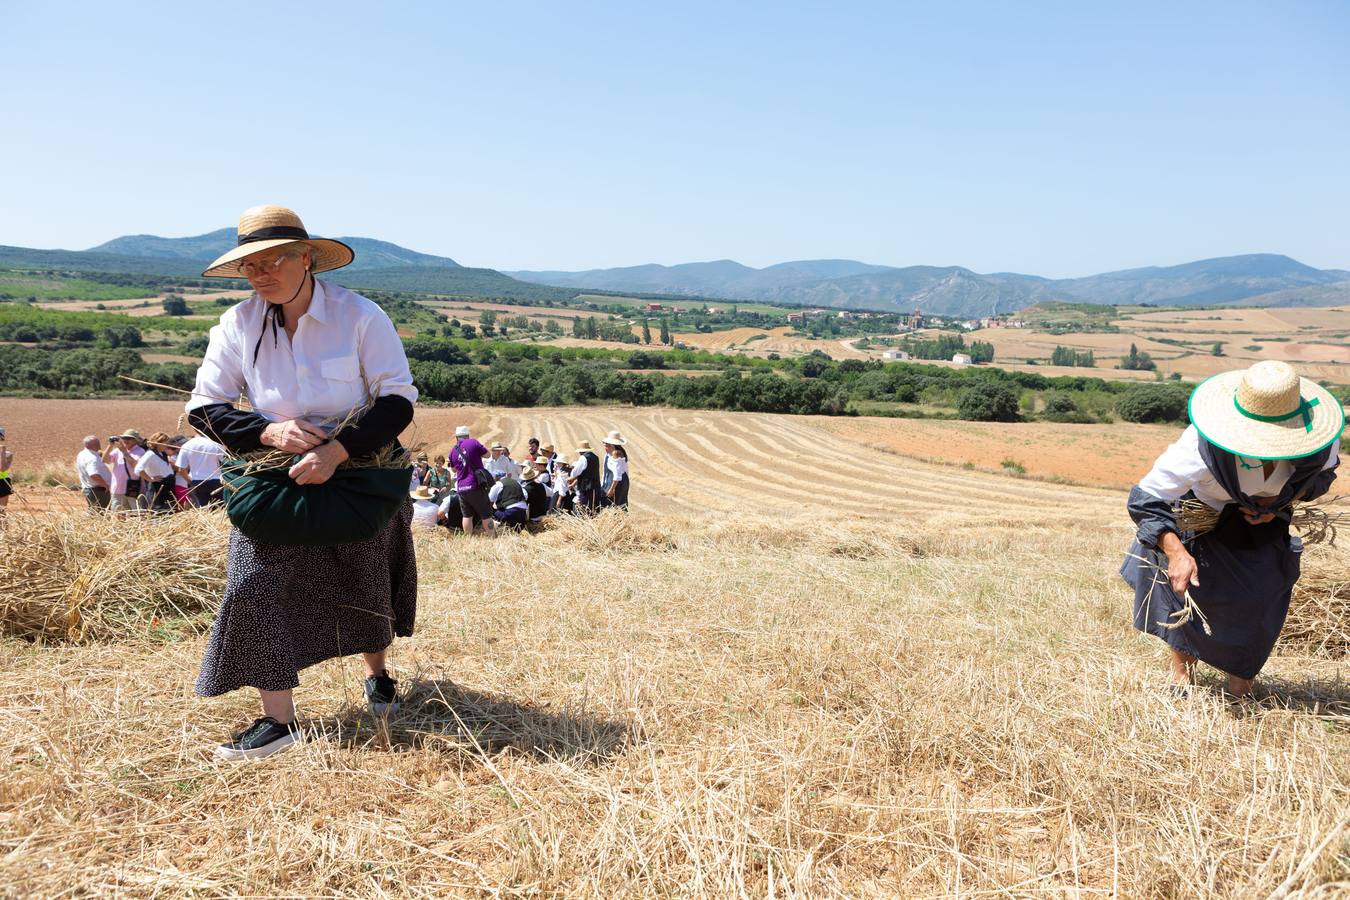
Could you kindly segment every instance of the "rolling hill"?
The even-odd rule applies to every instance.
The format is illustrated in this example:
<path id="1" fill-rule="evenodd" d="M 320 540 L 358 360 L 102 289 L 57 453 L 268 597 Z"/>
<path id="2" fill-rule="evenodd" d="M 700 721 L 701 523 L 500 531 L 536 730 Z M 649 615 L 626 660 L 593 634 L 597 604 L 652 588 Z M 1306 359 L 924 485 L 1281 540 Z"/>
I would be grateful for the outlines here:
<path id="1" fill-rule="evenodd" d="M 1240 305 L 1316 306 L 1344 304 L 1350 300 L 1350 271 L 1317 269 L 1280 254 L 1254 254 L 1201 260 L 1173 266 L 1140 268 L 1069 279 L 1051 279 L 1022 273 L 979 273 L 961 266 L 886 266 L 845 259 L 796 260 L 757 269 L 728 259 L 668 266 L 655 264 L 583 271 L 507 271 L 464 267 L 451 258 L 422 253 L 373 238 L 341 237 L 356 250 L 356 261 L 335 280 L 352 287 L 543 301 L 572 299 L 580 291 L 773 302 L 796 306 L 924 312 L 969 317 L 1011 312 L 1045 301 L 1125 305 Z M 235 244 L 235 230 L 223 228 L 205 234 L 176 238 L 147 235 L 124 235 L 82 252 L 0 246 L 0 266 L 198 277 L 204 265 Z"/>
<path id="2" fill-rule="evenodd" d="M 1198 261 L 1170 267 L 1151 267 L 1113 272 L 1081 278 L 1056 280 L 1016 273 L 981 274 L 962 267 L 915 266 L 899 268 L 867 264 L 850 260 L 809 260 L 783 263 L 757 270 L 729 260 L 668 266 L 653 265 L 577 272 L 507 272 L 515 278 L 542 283 L 617 291 L 644 290 L 832 307 L 910 310 L 916 307 L 928 312 L 968 316 L 1007 312 L 1047 300 L 1109 304 L 1205 305 L 1238 303 L 1277 292 L 1281 305 L 1320 305 L 1344 302 L 1344 291 L 1330 286 L 1350 283 L 1350 276 L 1339 270 L 1319 270 L 1282 255 L 1256 254 Z"/>

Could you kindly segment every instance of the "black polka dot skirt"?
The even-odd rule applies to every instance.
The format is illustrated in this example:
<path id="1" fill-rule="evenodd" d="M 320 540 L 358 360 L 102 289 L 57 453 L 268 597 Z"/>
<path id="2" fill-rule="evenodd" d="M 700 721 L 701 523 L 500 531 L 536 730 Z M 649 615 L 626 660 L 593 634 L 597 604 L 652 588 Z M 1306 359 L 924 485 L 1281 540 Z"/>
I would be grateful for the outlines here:
<path id="1" fill-rule="evenodd" d="M 381 534 L 367 541 L 317 548 L 257 543 L 234 529 L 229 536 L 226 591 L 206 649 L 195 691 L 201 696 L 216 696 L 247 686 L 265 690 L 286 690 L 299 686 L 299 670 L 331 658 L 386 649 L 395 637 L 412 635 L 416 611 L 417 571 L 411 529 L 411 505 L 404 505 Z"/>

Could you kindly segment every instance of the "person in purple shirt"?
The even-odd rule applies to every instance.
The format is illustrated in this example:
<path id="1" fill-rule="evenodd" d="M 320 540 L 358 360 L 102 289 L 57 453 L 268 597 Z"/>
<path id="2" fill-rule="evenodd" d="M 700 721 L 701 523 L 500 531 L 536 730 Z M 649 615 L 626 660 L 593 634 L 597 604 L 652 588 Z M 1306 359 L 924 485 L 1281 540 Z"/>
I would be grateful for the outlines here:
<path id="1" fill-rule="evenodd" d="M 492 505 L 488 495 L 491 478 L 483 464 L 483 459 L 489 452 L 485 446 L 471 436 L 469 426 L 457 427 L 455 434 L 457 443 L 447 456 L 456 477 L 456 491 L 460 499 L 463 531 L 467 534 L 473 533 L 475 515 L 481 520 L 484 528 L 495 537 L 496 533 Z"/>

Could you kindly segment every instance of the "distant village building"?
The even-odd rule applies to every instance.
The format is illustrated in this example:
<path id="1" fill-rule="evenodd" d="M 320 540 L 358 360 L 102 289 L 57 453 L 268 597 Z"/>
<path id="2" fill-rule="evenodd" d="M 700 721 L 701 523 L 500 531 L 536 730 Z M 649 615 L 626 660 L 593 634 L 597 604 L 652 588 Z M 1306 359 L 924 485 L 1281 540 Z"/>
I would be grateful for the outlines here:
<path id="1" fill-rule="evenodd" d="M 910 354 L 906 351 L 894 349 L 883 350 L 882 359 L 888 361 L 901 361 L 910 359 Z"/>
<path id="2" fill-rule="evenodd" d="M 924 326 L 924 321 L 921 311 L 916 307 L 912 315 L 908 318 L 907 327 L 913 330 L 921 330 Z"/>
<path id="3" fill-rule="evenodd" d="M 787 321 L 791 324 L 803 323 L 806 314 L 800 312 L 795 313 L 789 313 L 787 316 Z"/>
<path id="4" fill-rule="evenodd" d="M 657 312 L 661 311 L 663 307 L 660 303 L 649 303 L 647 306 L 647 310 L 653 312 Z"/>
<path id="5" fill-rule="evenodd" d="M 952 361 L 953 363 L 959 365 L 971 365 L 973 362 L 972 358 L 969 354 L 961 353 L 953 354 Z"/>
<path id="6" fill-rule="evenodd" d="M 837 318 L 844 320 L 848 320 L 853 318 L 853 315 L 850 311 L 842 310 L 837 313 Z"/>

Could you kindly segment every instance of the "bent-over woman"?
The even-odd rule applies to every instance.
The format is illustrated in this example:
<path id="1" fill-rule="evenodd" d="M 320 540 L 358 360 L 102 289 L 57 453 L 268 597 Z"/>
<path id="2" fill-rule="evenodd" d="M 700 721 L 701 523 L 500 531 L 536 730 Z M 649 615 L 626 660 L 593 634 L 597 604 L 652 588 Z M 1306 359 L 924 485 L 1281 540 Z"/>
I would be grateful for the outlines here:
<path id="1" fill-rule="evenodd" d="M 1287 615 L 1292 589 L 1300 574 L 1301 541 L 1290 533 L 1291 506 L 1327 493 L 1338 462 L 1336 443 L 1344 425 L 1344 412 L 1334 396 L 1310 380 L 1300 378 L 1287 363 L 1266 360 L 1249 368 L 1216 375 L 1198 386 L 1190 398 L 1191 424 L 1130 493 L 1127 509 L 1139 529 L 1120 573 L 1134 589 L 1134 627 L 1161 638 L 1169 646 L 1172 683 L 1181 691 L 1190 690 L 1197 661 L 1203 661 L 1227 674 L 1227 690 L 1246 697 L 1274 648 Z M 1218 517 L 1213 529 L 1193 534 L 1179 527 L 1173 504 L 1186 498 L 1200 501 Z"/>
<path id="2" fill-rule="evenodd" d="M 216 260 L 203 275 L 248 278 L 255 295 L 226 311 L 212 332 L 188 410 L 192 426 L 223 444 L 234 456 L 271 447 L 299 457 L 286 473 L 298 485 L 324 485 L 344 461 L 391 447 L 411 420 L 417 395 L 400 340 L 388 316 L 373 302 L 339 286 L 316 280 L 315 274 L 349 265 L 355 253 L 339 241 L 310 238 L 297 214 L 280 206 L 247 209 L 239 221 L 238 247 Z M 410 527 L 411 504 L 401 496 L 395 514 L 374 538 L 331 546 L 267 543 L 232 528 L 229 539 L 225 595 L 211 633 L 195 689 L 201 696 L 216 696 L 247 686 L 259 690 L 263 715 L 215 752 L 225 759 L 260 758 L 291 746 L 300 736 L 292 695 L 302 669 L 330 658 L 361 653 L 365 663 L 365 694 L 371 710 L 380 715 L 396 709 L 396 684 L 386 671 L 386 650 L 395 636 L 412 635 L 416 610 L 416 566 Z M 335 432 L 317 423 L 342 422 L 363 407 L 366 411 Z M 244 394 L 253 410 L 237 409 L 229 400 Z"/>

